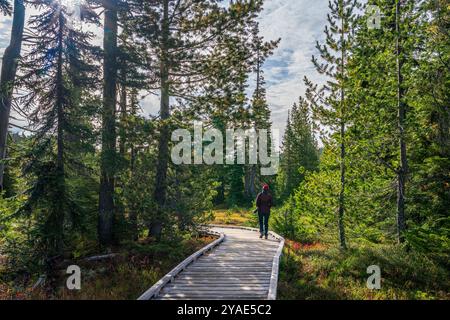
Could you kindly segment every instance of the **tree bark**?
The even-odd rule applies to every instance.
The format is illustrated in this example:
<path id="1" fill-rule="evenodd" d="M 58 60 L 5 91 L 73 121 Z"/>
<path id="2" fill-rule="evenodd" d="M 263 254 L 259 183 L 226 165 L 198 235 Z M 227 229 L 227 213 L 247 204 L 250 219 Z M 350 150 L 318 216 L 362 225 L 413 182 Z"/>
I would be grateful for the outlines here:
<path id="1" fill-rule="evenodd" d="M 340 187 L 339 202 L 338 217 L 339 239 L 341 248 L 346 249 L 346 242 L 344 222 L 345 204 L 345 174 L 346 170 L 345 163 L 345 145 L 344 141 L 345 133 L 345 125 L 343 121 L 341 121 L 340 139 L 341 137 L 340 152 Z M 341 93 L 342 97 L 345 94 Z"/>
<path id="2" fill-rule="evenodd" d="M 137 241 L 139 237 L 138 222 L 137 210 L 134 203 L 133 202 L 130 206 L 129 211 L 129 216 L 131 227 L 131 236 L 133 241 Z M 130 165 L 130 174 L 131 178 L 133 178 L 135 174 L 136 150 L 136 149 L 133 144 L 131 144 Z"/>
<path id="3" fill-rule="evenodd" d="M 25 8 L 22 0 L 14 0 L 14 6 L 13 21 L 12 26 L 10 42 L 4 53 L 0 79 L 0 190 L 3 190 L 3 178 L 5 165 L 3 161 L 4 161 L 6 157 L 7 141 L 11 103 L 17 67 L 17 61 L 20 57 L 25 17 Z"/>
<path id="4" fill-rule="evenodd" d="M 249 197 L 254 198 L 256 195 L 256 182 L 257 170 L 260 168 L 256 164 L 251 164 L 249 170 L 248 185 L 245 187 Z M 255 93 L 256 93 L 255 97 L 259 104 L 260 95 L 261 81 L 261 69 L 262 61 L 261 61 L 259 45 L 258 44 L 257 51 L 257 58 L 256 65 L 257 63 L 256 76 L 256 86 Z M 255 130 L 267 129 L 262 127 L 260 129 L 258 126 L 259 124 L 255 120 Z"/>
<path id="5" fill-rule="evenodd" d="M 346 242 L 344 222 L 345 206 L 345 175 L 346 171 L 345 160 L 346 153 L 345 146 L 345 113 L 344 109 L 345 107 L 344 74 L 346 51 L 345 45 L 344 15 L 341 18 L 341 47 L 342 45 L 341 54 L 341 96 L 340 107 L 341 111 L 340 128 L 340 189 L 339 201 L 338 218 L 339 237 L 340 245 L 342 249 L 346 249 Z M 342 0 L 340 3 L 342 15 L 344 9 Z"/>
<path id="6" fill-rule="evenodd" d="M 226 181 L 224 176 L 226 172 L 226 171 L 223 167 L 221 168 L 217 168 L 217 170 L 220 174 L 218 178 L 218 182 L 220 183 L 219 187 L 217 189 L 217 194 L 214 200 L 215 204 L 220 205 L 218 204 L 223 204 L 225 200 L 225 187 Z"/>
<path id="7" fill-rule="evenodd" d="M 256 177 L 257 173 L 256 171 L 257 167 L 256 165 L 252 165 L 250 172 L 250 184 L 249 189 L 251 197 L 253 198 L 255 197 L 257 193 L 256 188 Z"/>
<path id="8" fill-rule="evenodd" d="M 244 173 L 244 188 L 245 196 L 248 198 L 250 198 L 250 193 L 249 189 L 250 183 L 249 184 L 250 172 L 250 166 L 245 166 Z"/>
<path id="9" fill-rule="evenodd" d="M 119 95 L 120 96 L 119 103 L 120 120 L 118 136 L 119 136 L 119 154 L 121 158 L 121 162 L 125 158 L 126 154 L 126 131 L 125 126 L 127 110 L 127 88 L 124 83 L 119 85 L 120 92 Z M 115 242 L 120 242 L 121 239 L 123 239 L 126 231 L 125 228 L 125 224 L 126 220 L 125 215 L 126 210 L 125 205 L 123 201 L 115 201 L 115 215 L 113 233 Z M 123 189 L 125 187 L 124 182 L 120 175 L 115 181 L 116 186 Z M 122 81 L 125 82 L 125 73 L 126 72 L 122 71 Z"/>
<path id="10" fill-rule="evenodd" d="M 126 139 L 125 124 L 127 112 L 127 87 L 123 84 L 121 85 L 120 98 L 120 104 L 119 102 L 120 108 L 121 125 L 120 128 L 120 137 L 119 152 L 122 157 L 125 156 L 126 150 Z M 125 75 L 123 75 L 123 79 L 125 82 Z"/>
<path id="11" fill-rule="evenodd" d="M 161 50 L 161 60 L 160 64 L 161 82 L 160 118 L 162 122 L 160 132 L 156 175 L 154 195 L 154 200 L 157 205 L 156 214 L 150 223 L 149 228 L 149 235 L 158 239 L 161 237 L 162 225 L 162 216 L 164 213 L 164 207 L 166 202 L 167 182 L 167 173 L 169 157 L 169 142 L 170 134 L 167 120 L 170 116 L 170 108 L 169 104 L 170 100 L 169 83 L 168 47 L 169 33 L 169 16 L 168 12 L 169 8 L 169 0 L 163 0 L 163 12 Z"/>
<path id="12" fill-rule="evenodd" d="M 405 184 L 407 172 L 407 164 L 406 147 L 405 134 L 406 112 L 406 107 L 404 101 L 403 76 L 402 73 L 403 59 L 402 54 L 400 25 L 401 21 L 401 0 L 396 0 L 396 48 L 397 70 L 397 95 L 398 117 L 399 142 L 400 154 L 400 166 L 397 173 L 397 230 L 398 242 L 400 243 L 404 242 L 404 231 L 406 230 L 405 211 Z"/>
<path id="13" fill-rule="evenodd" d="M 58 183 L 57 198 L 55 201 L 56 209 L 54 214 L 56 214 L 56 224 L 57 228 L 56 233 L 56 247 L 58 255 L 63 253 L 64 204 L 65 190 L 65 179 L 64 156 L 64 126 L 63 83 L 63 41 L 64 19 L 62 12 L 60 12 L 59 17 L 58 48 L 58 55 L 56 81 L 57 82 L 56 89 L 57 128 L 57 155 L 56 166 Z"/>
<path id="14" fill-rule="evenodd" d="M 99 211 L 98 232 L 99 240 L 102 245 L 112 245 L 113 235 L 114 207 L 114 183 L 116 155 L 116 125 L 115 121 L 117 72 L 117 0 L 110 0 L 105 2 L 104 41 L 104 59 L 103 70 L 104 74 L 103 95 L 102 126 L 102 141 L 100 191 L 99 194 Z"/>

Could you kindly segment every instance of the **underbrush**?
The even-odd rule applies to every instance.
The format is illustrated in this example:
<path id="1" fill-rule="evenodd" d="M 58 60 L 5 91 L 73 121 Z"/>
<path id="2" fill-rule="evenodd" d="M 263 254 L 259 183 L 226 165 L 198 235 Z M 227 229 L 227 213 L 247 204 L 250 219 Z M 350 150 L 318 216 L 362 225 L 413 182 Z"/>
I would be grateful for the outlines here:
<path id="1" fill-rule="evenodd" d="M 233 208 L 231 209 L 217 209 L 212 212 L 212 222 L 210 222 L 214 224 L 229 225 L 235 225 L 253 227 L 257 226 L 257 215 L 253 213 L 251 208 Z"/>
<path id="2" fill-rule="evenodd" d="M 449 272 L 445 266 L 440 265 L 423 254 L 412 252 L 400 246 L 388 245 L 359 245 L 343 251 L 335 247 L 317 244 L 305 245 L 287 240 L 282 260 L 279 284 L 279 299 L 312 299 L 316 300 L 343 299 L 450 299 L 450 292 Z M 381 290 L 369 290 L 365 284 L 369 276 L 366 268 L 372 265 L 378 265 L 381 270 Z"/>
<path id="3" fill-rule="evenodd" d="M 79 266 L 81 270 L 81 290 L 67 290 L 66 285 L 67 276 L 65 267 L 57 270 L 52 278 L 48 278 L 40 285 L 33 289 L 37 282 L 38 276 L 28 277 L 17 275 L 14 280 L 4 281 L 0 269 L 0 299 L 90 299 L 105 299 L 109 300 L 136 299 L 163 276 L 188 256 L 215 239 L 211 237 L 205 237 L 193 238 L 188 236 L 181 239 L 164 241 L 159 243 L 144 241 L 125 244 L 119 248 L 114 249 L 116 256 L 98 261 L 89 262 L 82 258 L 65 264 L 74 264 Z"/>

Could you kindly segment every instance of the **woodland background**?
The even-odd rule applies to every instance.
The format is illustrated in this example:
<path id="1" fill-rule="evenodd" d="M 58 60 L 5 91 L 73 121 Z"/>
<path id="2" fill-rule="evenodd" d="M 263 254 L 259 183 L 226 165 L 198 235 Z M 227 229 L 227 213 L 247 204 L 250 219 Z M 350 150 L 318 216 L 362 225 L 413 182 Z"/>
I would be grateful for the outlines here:
<path id="1" fill-rule="evenodd" d="M 281 40 L 267 41 L 260 36 L 257 18 L 263 7 L 263 0 L 237 0 L 226 6 L 215 0 L 86 0 L 80 8 L 82 24 L 104 28 L 103 46 L 94 45 L 93 34 L 75 22 L 69 3 L 63 0 L 0 0 L 0 12 L 13 18 L 12 35 L 2 61 L 0 92 L 0 293 L 2 298 L 134 298 L 189 253 L 209 240 L 198 233 L 197 225 L 209 221 L 255 225 L 256 219 L 251 213 L 254 199 L 263 183 L 270 184 L 276 206 L 271 219 L 273 228 L 288 239 L 280 281 L 280 297 L 290 299 L 331 298 L 396 299 L 449 298 L 450 217 L 449 4 L 443 0 L 331 0 L 325 42 L 319 43 L 311 64 L 326 79 L 325 86 L 304 78 L 307 90 L 291 108 L 283 139 L 280 170 L 276 176 L 262 177 L 258 165 L 173 165 L 170 160 L 171 131 L 180 128 L 192 129 L 192 120 L 202 120 L 207 127 L 271 129 L 270 109 L 267 102 L 263 65 Z M 62 288 L 61 271 L 65 265 L 94 254 L 119 252 L 114 261 L 92 263 L 90 281 L 83 293 L 68 293 Z M 384 280 L 381 292 L 369 292 L 365 287 L 366 267 L 380 263 Z M 147 94 L 157 94 L 160 101 L 160 115 L 150 118 L 141 113 L 140 100 Z M 19 133 L 10 132 L 12 108 L 30 124 Z M 377 5 L 381 12 L 381 28 L 368 28 L 374 13 L 366 11 L 366 5 Z M 25 20 L 25 10 L 37 6 L 39 14 Z M 250 79 L 256 79 L 252 96 L 246 94 Z"/>

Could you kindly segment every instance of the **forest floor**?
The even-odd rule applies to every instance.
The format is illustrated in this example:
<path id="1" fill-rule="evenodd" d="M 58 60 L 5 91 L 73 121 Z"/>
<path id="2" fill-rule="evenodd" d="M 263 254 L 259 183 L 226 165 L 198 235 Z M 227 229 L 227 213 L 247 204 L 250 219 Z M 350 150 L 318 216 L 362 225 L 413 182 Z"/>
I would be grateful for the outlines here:
<path id="1" fill-rule="evenodd" d="M 414 254 L 396 246 L 382 245 L 356 245 L 344 252 L 333 246 L 329 246 L 318 243 L 305 245 L 287 239 L 282 259 L 278 291 L 278 298 L 286 300 L 340 300 L 344 299 L 357 300 L 438 299 L 450 299 L 450 282 L 449 271 L 444 267 L 419 254 Z M 374 264 L 379 265 L 381 270 L 381 290 L 369 290 L 365 284 L 370 275 L 366 273 L 367 267 Z"/>
<path id="2" fill-rule="evenodd" d="M 195 238 L 186 237 L 182 239 L 175 239 L 158 243 L 151 243 L 144 241 L 136 243 L 130 243 L 114 250 L 117 255 L 113 258 L 90 262 L 81 259 L 70 263 L 80 266 L 81 272 L 81 290 L 67 290 L 66 285 L 67 274 L 62 269 L 54 279 L 50 285 L 49 281 L 37 289 L 32 288 L 37 279 L 24 279 L 17 277 L 9 281 L 2 281 L 2 276 L 0 271 L 0 299 L 54 299 L 58 300 L 71 299 L 93 300 L 97 299 L 106 300 L 135 300 L 174 267 L 190 255 L 214 240 L 215 238 L 206 236 Z"/>
<path id="3" fill-rule="evenodd" d="M 136 243 L 127 243 L 111 250 L 118 254 L 113 258 L 90 262 L 83 261 L 83 256 L 69 263 L 77 265 L 81 268 L 82 285 L 81 290 L 68 290 L 65 284 L 68 276 L 64 268 L 60 268 L 52 279 L 47 279 L 44 284 L 33 289 L 38 279 L 38 275 L 33 275 L 21 273 L 14 274 L 4 268 L 6 261 L 5 257 L 0 257 L 0 300 L 11 299 L 135 299 L 148 289 L 175 266 L 191 254 L 214 240 L 212 237 L 206 237 L 192 238 L 188 236 L 183 239 L 166 240 L 160 243 L 150 243 L 146 241 L 140 241 Z M 254 225 L 256 220 L 250 209 L 218 209 L 213 211 L 211 216 L 213 224 L 244 225 Z"/>

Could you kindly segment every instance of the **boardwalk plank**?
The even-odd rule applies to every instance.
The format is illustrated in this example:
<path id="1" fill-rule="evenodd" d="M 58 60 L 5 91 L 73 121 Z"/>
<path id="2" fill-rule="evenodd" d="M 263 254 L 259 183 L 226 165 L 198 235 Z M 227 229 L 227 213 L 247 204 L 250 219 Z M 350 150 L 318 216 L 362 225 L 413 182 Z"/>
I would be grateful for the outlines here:
<path id="1" fill-rule="evenodd" d="M 276 284 L 273 279 L 277 280 L 280 248 L 284 242 L 281 237 L 277 238 L 271 235 L 268 240 L 259 239 L 259 233 L 249 229 L 233 227 L 213 227 L 213 232 L 225 234 L 223 241 L 211 251 L 200 256 L 191 263 L 182 267 L 177 275 L 164 282 L 161 289 L 155 290 L 156 294 L 153 298 L 171 300 L 179 299 L 188 300 L 204 299 L 209 300 L 221 299 L 252 300 L 267 299 L 276 294 Z"/>

